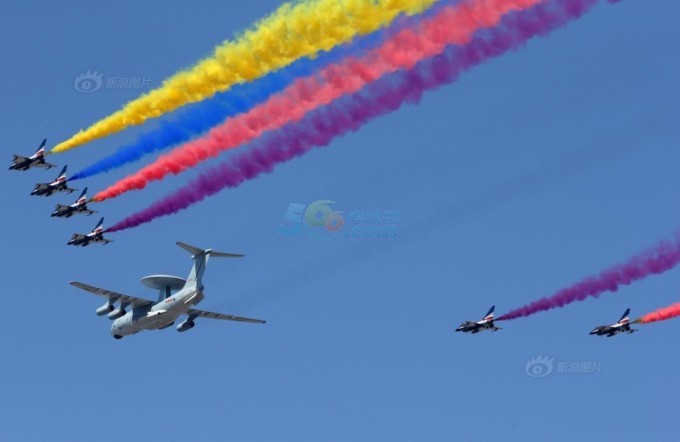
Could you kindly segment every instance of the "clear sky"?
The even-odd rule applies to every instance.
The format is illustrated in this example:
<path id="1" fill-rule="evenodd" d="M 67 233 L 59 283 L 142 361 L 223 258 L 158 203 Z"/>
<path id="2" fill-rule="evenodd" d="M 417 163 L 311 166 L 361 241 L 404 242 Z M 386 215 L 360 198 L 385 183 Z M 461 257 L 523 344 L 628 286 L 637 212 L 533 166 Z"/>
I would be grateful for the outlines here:
<path id="1" fill-rule="evenodd" d="M 499 314 L 564 287 L 674 235 L 679 225 L 680 60 L 677 55 L 679 2 L 625 1 L 616 5 L 602 4 L 580 21 L 465 74 L 459 82 L 427 95 L 418 105 L 404 108 L 235 190 L 226 191 L 182 213 L 130 231 L 110 234 L 115 243 L 81 249 L 65 247 L 71 234 L 92 229 L 99 216 L 49 219 L 54 204 L 72 202 L 76 195 L 40 199 L 28 195 L 34 183 L 52 180 L 55 171 L 3 172 L 0 190 L 5 207 L 2 274 L 5 285 L 1 349 L 3 440 L 324 440 L 466 440 L 489 437 L 510 440 L 672 439 L 676 429 L 678 321 L 641 326 L 641 333 L 609 339 L 587 336 L 595 325 L 614 322 L 628 306 L 634 316 L 680 300 L 680 270 L 672 271 L 596 299 L 502 324 L 503 331 L 472 336 L 452 333 L 462 320 L 478 320 L 493 303 Z M 242 2 L 45 2 L 10 0 L 0 3 L 2 153 L 8 166 L 13 153 L 30 154 L 45 136 L 49 147 L 116 109 L 146 89 L 104 87 L 90 94 L 75 91 L 74 80 L 79 73 L 97 69 L 105 78 L 142 77 L 153 85 L 210 52 L 212 47 L 272 11 L 278 0 Z M 138 281 L 151 273 L 188 274 L 190 259 L 174 243 L 178 241 L 247 255 L 242 260 L 212 260 L 206 273 L 204 309 L 268 319 L 266 326 L 202 320 L 190 332 L 144 332 L 117 342 L 109 334 L 110 322 L 93 314 L 102 300 L 67 285 L 71 279 L 139 296 L 156 297 Z M 333 200 L 335 210 L 398 210 L 399 235 L 392 239 L 288 237 L 276 233 L 290 203 L 308 204 L 317 200 Z M 110 225 L 189 181 L 200 169 L 95 207 Z M 49 159 L 78 171 L 156 124 L 151 123 Z M 77 184 L 98 191 L 138 167 L 139 163 Z M 541 378 L 527 375 L 527 362 L 539 355 L 553 360 L 553 372 Z"/>

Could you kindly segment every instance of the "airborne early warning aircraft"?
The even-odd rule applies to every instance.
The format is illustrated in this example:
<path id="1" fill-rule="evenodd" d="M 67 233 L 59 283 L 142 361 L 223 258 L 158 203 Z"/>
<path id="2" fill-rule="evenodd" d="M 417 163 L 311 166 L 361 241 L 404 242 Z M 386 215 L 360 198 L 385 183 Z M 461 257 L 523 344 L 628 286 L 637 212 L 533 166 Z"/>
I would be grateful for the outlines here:
<path id="1" fill-rule="evenodd" d="M 203 250 L 177 241 L 177 245 L 191 253 L 194 263 L 187 280 L 175 276 L 155 275 L 142 278 L 142 284 L 159 291 L 157 302 L 131 296 L 95 287 L 71 280 L 71 285 L 107 299 L 106 303 L 95 311 L 98 316 L 106 315 L 114 321 L 111 328 L 111 333 L 115 340 L 145 330 L 163 329 L 172 326 L 179 316 L 188 315 L 187 319 L 176 326 L 177 331 L 183 332 L 193 328 L 197 317 L 255 323 L 265 323 L 265 321 L 191 308 L 204 299 L 202 278 L 210 256 L 239 258 L 244 255 L 218 252 L 211 249 Z M 119 307 L 113 306 L 119 302 Z M 125 310 L 131 306 L 131 311 Z"/>
<path id="2" fill-rule="evenodd" d="M 463 322 L 456 330 L 456 332 L 462 332 L 475 334 L 483 330 L 490 330 L 494 332 L 502 328 L 494 326 L 494 317 L 493 313 L 496 306 L 492 306 L 487 313 L 481 320 L 476 322 L 468 321 Z"/>
<path id="3" fill-rule="evenodd" d="M 45 149 L 46 139 L 44 139 L 36 152 L 29 157 L 25 157 L 18 155 L 13 155 L 13 161 L 9 168 L 11 170 L 25 171 L 33 167 L 49 169 L 56 166 L 45 161 Z"/>
<path id="4" fill-rule="evenodd" d="M 55 180 L 49 183 L 40 183 L 36 184 L 34 189 L 31 193 L 31 195 L 44 196 L 51 196 L 55 192 L 66 192 L 71 193 L 77 189 L 68 188 L 67 183 L 66 172 L 67 166 L 64 166 L 61 172 Z"/>
<path id="5" fill-rule="evenodd" d="M 103 229 L 103 224 L 104 218 L 101 218 L 94 229 L 90 233 L 86 234 L 82 234 L 74 233 L 72 237 L 68 242 L 67 245 L 81 246 L 83 247 L 88 246 L 91 242 L 98 243 L 107 244 L 113 241 L 107 239 L 103 237 L 104 230 Z"/>
<path id="6" fill-rule="evenodd" d="M 51 216 L 54 217 L 61 217 L 70 218 L 72 215 L 80 213 L 86 213 L 88 216 L 97 212 L 87 208 L 87 199 L 86 195 L 87 191 L 87 186 L 78 198 L 74 203 L 70 205 L 66 205 L 58 204 L 55 209 Z"/>
<path id="7" fill-rule="evenodd" d="M 630 315 L 630 307 L 624 313 L 621 318 L 617 323 L 611 325 L 607 325 L 599 326 L 594 329 L 590 332 L 590 335 L 594 335 L 611 337 L 617 334 L 624 333 L 630 334 L 638 330 L 630 329 L 629 313 Z"/>

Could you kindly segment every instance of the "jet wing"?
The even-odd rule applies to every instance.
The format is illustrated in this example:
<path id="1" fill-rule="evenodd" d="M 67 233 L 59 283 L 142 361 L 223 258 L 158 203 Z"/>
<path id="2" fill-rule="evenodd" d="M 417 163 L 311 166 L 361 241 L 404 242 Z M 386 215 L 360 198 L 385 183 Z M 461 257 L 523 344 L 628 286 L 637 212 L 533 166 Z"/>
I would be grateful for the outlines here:
<path id="1" fill-rule="evenodd" d="M 188 314 L 196 317 L 200 317 L 213 319 L 228 320 L 241 322 L 260 323 L 266 323 L 266 321 L 262 320 L 242 317 L 226 314 L 212 312 L 208 311 L 193 309 L 189 309 L 187 313 Z"/>
<path id="2" fill-rule="evenodd" d="M 49 169 L 57 166 L 55 165 L 50 163 L 44 162 L 37 162 L 32 164 L 32 167 L 35 167 Z"/>
<path id="3" fill-rule="evenodd" d="M 72 240 L 75 241 L 79 241 L 83 240 L 87 238 L 87 236 L 82 234 L 76 233 L 74 233 L 72 237 Z"/>
<path id="4" fill-rule="evenodd" d="M 96 295 L 104 297 L 113 302 L 121 302 L 121 304 L 128 304 L 134 308 L 148 305 L 154 303 L 152 301 L 123 294 L 74 281 L 70 281 L 71 285 Z"/>
<path id="5" fill-rule="evenodd" d="M 51 215 L 52 217 L 57 216 L 57 217 L 70 216 L 70 213 L 71 207 L 66 205 L 58 204 L 55 209 Z"/>

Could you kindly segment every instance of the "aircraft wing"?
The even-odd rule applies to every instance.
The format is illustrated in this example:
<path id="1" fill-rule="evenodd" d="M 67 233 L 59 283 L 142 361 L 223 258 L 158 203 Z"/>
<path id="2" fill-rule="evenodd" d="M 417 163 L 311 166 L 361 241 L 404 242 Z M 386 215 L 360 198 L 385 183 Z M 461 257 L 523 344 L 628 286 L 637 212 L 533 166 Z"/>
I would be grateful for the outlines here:
<path id="1" fill-rule="evenodd" d="M 36 163 L 32 164 L 32 167 L 36 167 L 48 169 L 55 167 L 57 166 L 55 165 L 50 163 L 44 162 L 40 162 L 42 163 Z"/>
<path id="2" fill-rule="evenodd" d="M 96 295 L 104 297 L 114 302 L 120 301 L 123 304 L 128 304 L 134 308 L 153 304 L 153 301 L 123 294 L 74 281 L 70 281 L 71 285 Z"/>
<path id="3" fill-rule="evenodd" d="M 68 211 L 69 213 L 70 206 L 63 205 L 58 203 L 52 215 L 52 216 L 56 216 L 65 215 Z"/>
<path id="4" fill-rule="evenodd" d="M 187 314 L 198 317 L 208 318 L 213 319 L 228 320 L 241 322 L 260 323 L 266 323 L 266 321 L 262 320 L 242 317 L 226 314 L 212 312 L 208 311 L 193 309 L 189 309 Z"/>

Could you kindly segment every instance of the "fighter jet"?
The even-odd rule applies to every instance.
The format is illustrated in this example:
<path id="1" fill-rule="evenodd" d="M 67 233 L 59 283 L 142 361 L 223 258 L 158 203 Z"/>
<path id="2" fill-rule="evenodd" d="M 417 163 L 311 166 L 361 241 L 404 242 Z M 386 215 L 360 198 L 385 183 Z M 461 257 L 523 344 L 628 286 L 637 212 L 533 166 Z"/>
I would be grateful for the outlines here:
<path id="1" fill-rule="evenodd" d="M 66 205 L 58 204 L 55 209 L 51 216 L 54 217 L 61 217 L 70 218 L 72 215 L 80 213 L 86 213 L 88 216 L 97 212 L 87 208 L 87 199 L 86 195 L 87 191 L 87 188 L 85 188 L 79 197 L 74 203 L 70 205 Z"/>
<path id="2" fill-rule="evenodd" d="M 51 196 L 55 192 L 66 192 L 71 193 L 77 189 L 68 188 L 67 183 L 66 172 L 67 166 L 64 166 L 61 172 L 57 178 L 53 181 L 49 183 L 40 183 L 36 184 L 34 189 L 31 193 L 31 195 L 42 196 Z"/>
<path id="3" fill-rule="evenodd" d="M 98 243 L 107 244 L 113 241 L 107 239 L 103 237 L 103 224 L 104 218 L 101 218 L 97 225 L 90 233 L 86 234 L 82 234 L 74 233 L 72 237 L 68 242 L 67 245 L 71 245 L 84 247 L 89 245 L 91 243 Z"/>
<path id="4" fill-rule="evenodd" d="M 456 330 L 456 332 L 462 332 L 475 334 L 483 330 L 490 330 L 494 332 L 502 328 L 494 326 L 494 317 L 493 313 L 496 306 L 492 306 L 487 313 L 481 320 L 476 322 L 468 321 L 463 322 Z"/>
<path id="5" fill-rule="evenodd" d="M 151 288 L 160 290 L 157 302 L 102 289 L 71 280 L 71 285 L 107 299 L 106 303 L 95 311 L 98 316 L 106 315 L 114 321 L 111 328 L 111 335 L 117 340 L 144 330 L 160 330 L 171 326 L 182 314 L 189 317 L 175 327 L 179 333 L 195 327 L 195 319 L 199 317 L 253 323 L 264 323 L 266 321 L 195 309 L 193 307 L 204 299 L 202 278 L 210 256 L 219 257 L 239 258 L 244 255 L 218 252 L 208 248 L 204 250 L 177 241 L 177 245 L 191 253 L 194 261 L 188 279 L 163 275 L 154 275 L 143 278 L 142 283 Z M 131 311 L 125 310 L 131 306 Z"/>
<path id="6" fill-rule="evenodd" d="M 630 307 L 624 313 L 621 318 L 617 323 L 610 325 L 599 326 L 594 329 L 590 332 L 590 335 L 594 335 L 611 337 L 617 334 L 624 333 L 630 334 L 638 330 L 630 329 L 630 323 L 629 319 Z"/>
<path id="7" fill-rule="evenodd" d="M 13 155 L 13 161 L 9 168 L 11 170 L 25 171 L 33 167 L 45 168 L 46 170 L 57 166 L 46 162 L 44 157 L 45 153 L 45 149 L 46 139 L 44 139 L 36 152 L 29 157 L 25 157 L 18 155 Z"/>

